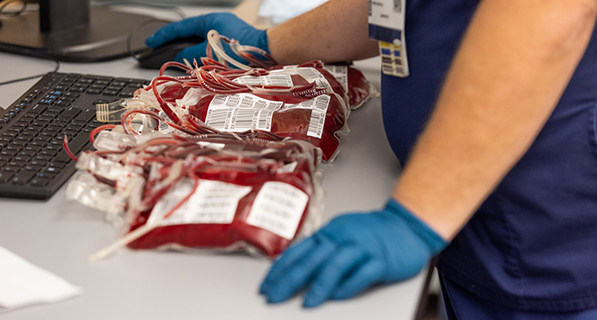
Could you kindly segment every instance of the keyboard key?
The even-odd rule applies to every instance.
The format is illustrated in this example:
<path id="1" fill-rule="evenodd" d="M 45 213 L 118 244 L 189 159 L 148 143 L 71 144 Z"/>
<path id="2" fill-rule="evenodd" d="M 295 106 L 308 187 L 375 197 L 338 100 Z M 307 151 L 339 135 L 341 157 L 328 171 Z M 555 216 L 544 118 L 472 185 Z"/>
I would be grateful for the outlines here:
<path id="1" fill-rule="evenodd" d="M 72 119 L 82 111 L 78 108 L 74 107 L 68 107 L 70 108 L 67 108 L 59 115 L 59 119 L 63 120 L 66 119 Z"/>
<path id="2" fill-rule="evenodd" d="M 10 172 L 14 173 L 20 170 L 22 168 L 19 166 L 15 166 L 5 165 L 7 166 L 3 166 L 2 170 L 6 172 Z"/>
<path id="3" fill-rule="evenodd" d="M 56 176 L 56 175 L 57 174 L 44 171 L 45 172 L 40 172 L 36 174 L 36 177 L 39 178 L 50 179 L 50 180 Z"/>
<path id="4" fill-rule="evenodd" d="M 42 114 L 47 108 L 47 106 L 41 105 L 38 104 L 38 105 L 33 106 L 28 113 L 35 116 L 36 115 Z"/>
<path id="5" fill-rule="evenodd" d="M 0 183 L 7 183 L 14 175 L 15 174 L 11 172 L 1 171 L 0 172 Z"/>
<path id="6" fill-rule="evenodd" d="M 89 89 L 85 91 L 87 92 L 85 93 L 91 94 L 95 94 L 93 95 L 99 94 L 103 91 L 99 89 Z"/>
<path id="7" fill-rule="evenodd" d="M 95 109 L 85 109 L 73 120 L 78 121 L 82 121 L 86 123 L 95 118 L 96 114 L 96 113 Z"/>
<path id="8" fill-rule="evenodd" d="M 14 184 L 21 185 L 25 184 L 31 180 L 36 174 L 36 172 L 32 171 L 21 171 L 14 176 L 11 181 Z"/>
<path id="9" fill-rule="evenodd" d="M 50 180 L 46 178 L 42 178 L 36 177 L 30 181 L 30 184 L 33 186 L 42 187 L 48 185 L 48 184 Z"/>
<path id="10" fill-rule="evenodd" d="M 60 151 L 53 159 L 54 163 L 60 162 L 65 163 L 72 161 L 72 160 L 68 154 L 67 155 L 66 151 Z"/>
<path id="11" fill-rule="evenodd" d="M 82 150 L 85 145 L 89 142 L 89 137 L 86 133 L 82 133 L 77 136 L 77 137 L 70 141 L 69 142 L 69 147 L 71 151 L 75 154 L 76 154 Z"/>

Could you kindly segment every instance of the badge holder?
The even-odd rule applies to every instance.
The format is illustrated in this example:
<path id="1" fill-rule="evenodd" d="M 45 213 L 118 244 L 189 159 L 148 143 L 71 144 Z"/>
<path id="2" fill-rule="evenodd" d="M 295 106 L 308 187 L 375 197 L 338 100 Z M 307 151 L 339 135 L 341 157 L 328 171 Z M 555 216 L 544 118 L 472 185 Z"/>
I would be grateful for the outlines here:
<path id="1" fill-rule="evenodd" d="M 406 48 L 404 27 L 405 15 L 404 9 L 406 0 L 370 0 L 369 5 L 369 37 L 379 41 L 382 68 L 382 72 L 387 75 L 399 77 L 407 77 L 409 72 Z"/>

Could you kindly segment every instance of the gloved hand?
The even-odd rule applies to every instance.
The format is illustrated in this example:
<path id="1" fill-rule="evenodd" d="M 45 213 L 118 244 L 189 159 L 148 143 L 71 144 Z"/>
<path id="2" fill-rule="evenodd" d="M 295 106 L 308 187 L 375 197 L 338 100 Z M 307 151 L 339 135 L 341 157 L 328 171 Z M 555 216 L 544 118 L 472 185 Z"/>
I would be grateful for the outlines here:
<path id="1" fill-rule="evenodd" d="M 266 296 L 269 303 L 281 302 L 291 297 L 304 286 L 310 286 L 304 298 L 304 307 L 316 307 L 328 299 L 346 299 L 356 295 L 372 285 L 400 281 L 417 275 L 432 257 L 446 247 L 448 243 L 394 200 L 390 200 L 383 210 L 366 214 L 362 213 L 347 214 L 337 217 L 315 234 L 287 250 L 274 264 L 260 288 L 260 292 Z"/>
<path id="2" fill-rule="evenodd" d="M 207 40 L 207 33 L 214 28 L 219 34 L 238 41 L 242 44 L 259 48 L 269 53 L 267 34 L 265 30 L 260 30 L 255 28 L 243 21 L 233 14 L 229 13 L 212 13 L 195 17 L 189 18 L 169 24 L 161 28 L 146 40 L 147 46 L 154 48 L 175 39 L 196 36 Z M 205 41 L 197 45 L 185 49 L 178 53 L 174 60 L 182 63 L 185 58 L 191 62 L 196 58 L 205 57 L 206 53 L 207 41 Z M 227 54 L 241 62 L 246 62 L 232 54 L 232 50 L 226 50 Z"/>

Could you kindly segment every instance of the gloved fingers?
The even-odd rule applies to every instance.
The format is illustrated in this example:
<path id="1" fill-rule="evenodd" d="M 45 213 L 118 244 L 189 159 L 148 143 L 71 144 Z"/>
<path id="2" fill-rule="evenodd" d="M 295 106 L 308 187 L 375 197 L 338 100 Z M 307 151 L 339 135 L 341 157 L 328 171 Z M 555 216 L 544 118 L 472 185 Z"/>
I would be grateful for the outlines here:
<path id="1" fill-rule="evenodd" d="M 211 28 L 208 29 L 211 20 L 208 15 L 203 15 L 201 16 L 193 17 L 171 23 L 159 29 L 152 35 L 146 39 L 146 44 L 150 47 L 154 48 L 178 38 L 185 38 L 194 36 L 198 36 L 205 39 L 207 34 Z"/>
<path id="2" fill-rule="evenodd" d="M 175 61 L 182 63 L 184 63 L 184 59 L 187 59 L 191 63 L 193 63 L 193 59 L 197 59 L 200 66 L 201 62 L 199 59 L 206 56 L 206 50 L 207 42 L 203 42 L 199 44 L 191 47 L 189 47 L 184 49 L 179 52 L 175 57 Z"/>
<path id="3" fill-rule="evenodd" d="M 194 30 L 189 26 L 190 20 L 196 18 L 189 18 L 187 19 L 171 23 L 157 30 L 154 34 L 147 38 L 145 42 L 147 46 L 154 48 L 181 37 L 189 37 L 194 35 Z"/>
<path id="4" fill-rule="evenodd" d="M 317 241 L 317 246 L 310 252 L 309 252 L 292 266 L 279 278 L 274 283 L 269 283 L 264 292 L 269 303 L 275 303 L 284 301 L 293 296 L 298 291 L 307 284 L 314 274 L 329 257 L 333 254 L 336 249 L 336 245 L 329 240 Z"/>
<path id="5" fill-rule="evenodd" d="M 344 281 L 331 296 L 334 299 L 345 299 L 353 297 L 374 284 L 381 282 L 385 267 L 381 261 L 374 259 L 370 259 L 356 270 L 347 278 Z"/>
<path id="6" fill-rule="evenodd" d="M 321 304 L 328 299 L 338 286 L 342 279 L 366 259 L 366 252 L 357 248 L 352 246 L 342 248 L 334 255 L 326 261 L 311 283 L 311 285 L 305 297 L 303 306 L 308 307 L 315 307 Z"/>
<path id="7" fill-rule="evenodd" d="M 300 259 L 315 248 L 317 244 L 314 237 L 310 237 L 288 248 L 273 265 L 267 275 L 260 287 L 260 293 L 264 294 L 269 286 L 275 283 L 287 270 L 291 266 L 298 260 Z"/>

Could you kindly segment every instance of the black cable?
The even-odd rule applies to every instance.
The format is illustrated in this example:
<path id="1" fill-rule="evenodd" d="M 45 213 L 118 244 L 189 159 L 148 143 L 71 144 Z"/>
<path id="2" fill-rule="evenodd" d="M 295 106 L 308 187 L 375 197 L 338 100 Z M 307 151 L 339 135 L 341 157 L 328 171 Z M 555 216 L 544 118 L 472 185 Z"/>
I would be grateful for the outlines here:
<path id="1" fill-rule="evenodd" d="M 150 24 L 157 23 L 159 23 L 166 24 L 170 22 L 158 19 L 150 19 L 140 23 L 128 34 L 127 41 L 127 48 L 129 55 L 129 56 L 133 57 L 137 60 L 139 60 L 139 56 L 137 52 L 133 52 L 131 43 L 132 43 L 133 36 L 140 30 L 144 27 Z"/>
<path id="2" fill-rule="evenodd" d="M 187 17 L 183 10 L 180 7 L 172 5 L 156 4 L 152 4 L 143 2 L 128 0 L 96 0 L 92 2 L 103 6 L 126 5 L 133 5 L 137 6 L 153 8 L 166 9 L 170 10 L 177 14 L 181 19 L 185 19 Z M 166 24 L 170 21 L 161 20 L 157 18 L 153 18 L 147 20 L 140 23 L 128 34 L 126 43 L 129 56 L 135 58 L 138 62 L 139 58 L 139 52 L 133 52 L 131 43 L 134 35 L 140 30 L 144 27 L 150 24 L 157 23 L 162 23 Z"/>
<path id="3" fill-rule="evenodd" d="M 93 1 L 99 4 L 107 6 L 114 5 L 135 5 L 155 8 L 168 9 L 178 14 L 181 19 L 185 19 L 186 15 L 183 10 L 179 7 L 171 5 L 151 4 L 134 1 Z M 26 10 L 27 4 L 25 1 L 19 0 L 7 0 L 3 1 L 0 1 L 0 16 L 4 15 L 13 17 L 21 14 Z M 157 19 L 150 19 L 143 22 L 136 26 L 129 34 L 127 40 L 127 48 L 130 55 L 138 60 L 138 56 L 132 51 L 131 44 L 132 38 L 136 32 L 137 32 L 143 27 L 149 24 L 159 22 L 164 23 L 165 21 Z M 44 76 L 46 73 L 0 82 L 0 86 L 4 85 L 33 79 Z M 3 11 L 10 3 L 23 3 L 22 7 L 18 11 L 4 12 Z M 49 58 L 55 61 L 56 65 L 52 72 L 56 72 L 59 70 L 60 64 L 59 60 L 53 58 Z"/>
<path id="4" fill-rule="evenodd" d="M 23 81 L 29 80 L 37 78 L 42 77 L 48 73 L 42 73 L 44 74 L 39 74 L 37 75 L 20 78 L 15 79 L 2 82 L 0 82 L 0 86 L 4 85 L 18 82 Z M 54 70 L 50 72 L 56 72 L 59 70 L 60 64 L 59 60 L 55 59 L 53 59 L 56 64 Z"/>

